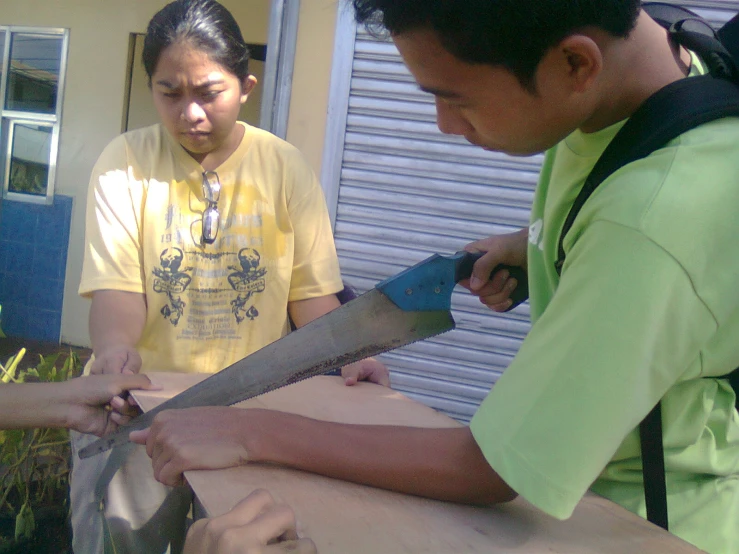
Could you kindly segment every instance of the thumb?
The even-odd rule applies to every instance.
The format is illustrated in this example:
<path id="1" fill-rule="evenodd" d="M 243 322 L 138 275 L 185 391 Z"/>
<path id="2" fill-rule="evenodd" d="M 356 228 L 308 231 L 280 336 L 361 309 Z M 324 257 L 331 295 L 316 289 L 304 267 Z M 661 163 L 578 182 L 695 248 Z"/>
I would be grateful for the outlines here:
<path id="1" fill-rule="evenodd" d="M 137 361 L 133 360 L 129 357 L 125 362 L 121 369 L 121 373 L 126 374 L 133 375 L 138 373 L 140 369 L 140 365 Z"/>
<path id="2" fill-rule="evenodd" d="M 90 365 L 90 375 L 99 375 L 105 373 L 104 361 L 98 357 L 94 357 Z"/>
<path id="3" fill-rule="evenodd" d="M 499 254 L 489 239 L 482 239 L 465 245 L 464 250 L 471 253 L 479 253 L 484 255 L 474 264 L 472 273 L 469 282 L 469 287 L 471 291 L 475 292 L 482 288 L 489 280 L 493 269 L 498 264 Z"/>
<path id="4" fill-rule="evenodd" d="M 499 264 L 499 254 L 495 251 L 486 252 L 474 265 L 470 281 L 470 288 L 474 291 L 481 289 L 490 279 L 494 268 Z"/>
<path id="5" fill-rule="evenodd" d="M 134 443 L 141 445 L 146 445 L 150 432 L 149 428 L 141 430 L 136 430 L 129 433 L 129 440 Z"/>

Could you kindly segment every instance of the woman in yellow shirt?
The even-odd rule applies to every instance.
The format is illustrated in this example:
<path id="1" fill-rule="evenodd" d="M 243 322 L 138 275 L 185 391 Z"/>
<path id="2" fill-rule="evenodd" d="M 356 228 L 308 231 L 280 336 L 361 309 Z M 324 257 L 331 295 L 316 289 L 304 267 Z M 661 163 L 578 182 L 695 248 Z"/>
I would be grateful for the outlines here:
<path id="1" fill-rule="evenodd" d="M 142 58 L 161 123 L 118 136 L 105 148 L 93 169 L 87 206 L 86 249 L 79 293 L 92 299 L 89 330 L 95 358 L 86 370 L 94 374 L 168 371 L 214 373 L 287 334 L 291 322 L 299 327 L 339 306 L 336 294 L 343 289 L 330 223 L 320 183 L 296 148 L 271 134 L 237 120 L 240 109 L 257 83 L 248 72 L 249 50 L 232 15 L 215 0 L 176 0 L 155 14 L 147 29 Z M 104 542 L 114 544 L 117 552 L 163 552 L 180 544 L 192 495 L 186 487 L 169 488 L 156 483 L 145 449 L 137 446 L 130 452 L 119 451 L 86 460 L 75 459 L 71 495 L 75 552 L 101 552 Z M 372 359 L 342 369 L 348 385 L 362 378 L 389 385 L 387 368 Z M 92 436 L 73 435 L 74 451 L 90 443 Z"/>

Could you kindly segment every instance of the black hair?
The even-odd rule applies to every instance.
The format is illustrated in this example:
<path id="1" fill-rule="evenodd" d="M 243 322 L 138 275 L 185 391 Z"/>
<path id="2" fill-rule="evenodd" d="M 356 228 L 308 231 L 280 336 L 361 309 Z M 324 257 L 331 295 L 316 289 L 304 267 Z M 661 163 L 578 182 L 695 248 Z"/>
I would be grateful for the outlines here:
<path id="1" fill-rule="evenodd" d="M 186 42 L 207 53 L 211 60 L 221 65 L 242 81 L 248 76 L 249 49 L 243 38 L 240 28 L 231 13 L 223 6 L 215 0 L 175 0 L 156 13 L 149 23 L 144 43 L 142 59 L 150 84 L 162 51 L 173 44 L 180 42 Z"/>
<path id="2" fill-rule="evenodd" d="M 525 87 L 535 91 L 534 76 L 539 63 L 547 51 L 569 36 L 588 26 L 597 27 L 616 37 L 626 38 L 634 28 L 642 0 L 352 0 L 357 22 L 365 25 L 372 34 L 380 36 L 385 29 L 393 35 L 426 27 L 435 32 L 445 49 L 460 60 L 470 63 L 501 66 L 512 72 Z"/>

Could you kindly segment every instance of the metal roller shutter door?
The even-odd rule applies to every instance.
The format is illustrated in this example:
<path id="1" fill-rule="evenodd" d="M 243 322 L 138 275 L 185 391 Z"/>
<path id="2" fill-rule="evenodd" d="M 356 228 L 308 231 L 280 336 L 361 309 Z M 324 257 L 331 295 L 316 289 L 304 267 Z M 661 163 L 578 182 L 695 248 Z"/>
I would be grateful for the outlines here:
<path id="1" fill-rule="evenodd" d="M 518 158 L 487 152 L 460 139 L 441 134 L 436 127 L 433 97 L 419 91 L 391 42 L 379 41 L 354 24 L 350 14 L 340 12 L 337 34 L 326 150 L 338 149 L 339 155 L 329 153 L 324 159 L 323 180 L 335 226 L 336 242 L 344 279 L 362 291 L 434 253 L 452 253 L 470 241 L 496 233 L 510 232 L 528 224 L 529 211 L 542 157 Z M 394 388 L 465 423 L 512 359 L 529 329 L 529 312 L 527 303 L 508 314 L 494 314 L 464 290 L 453 294 L 453 311 L 458 329 L 446 334 L 381 356 L 391 371 Z M 739 9 L 739 2 L 683 2 L 716 24 L 725 21 Z"/>

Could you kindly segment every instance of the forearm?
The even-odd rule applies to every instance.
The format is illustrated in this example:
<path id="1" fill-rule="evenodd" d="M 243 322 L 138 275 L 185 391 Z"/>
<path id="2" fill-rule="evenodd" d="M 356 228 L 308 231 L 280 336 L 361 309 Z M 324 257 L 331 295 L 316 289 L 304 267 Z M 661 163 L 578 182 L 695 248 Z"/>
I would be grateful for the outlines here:
<path id="1" fill-rule="evenodd" d="M 108 347 L 116 345 L 135 347 L 141 337 L 146 320 L 146 304 L 143 294 L 109 290 L 103 290 L 94 292 L 90 314 L 90 335 L 94 353 L 98 353 L 103 351 Z"/>
<path id="2" fill-rule="evenodd" d="M 340 306 L 340 302 L 335 294 L 332 294 L 304 300 L 289 302 L 288 309 L 291 318 L 296 327 L 300 327 L 327 313 Z"/>
<path id="3" fill-rule="evenodd" d="M 273 413 L 262 426 L 257 445 L 246 445 L 250 460 L 274 463 L 335 478 L 410 494 L 443 500 L 472 504 L 492 504 L 511 500 L 517 496 L 488 464 L 474 440 L 468 428 L 434 429 L 404 427 L 351 425 L 323 422 L 283 413 Z"/>
<path id="4" fill-rule="evenodd" d="M 65 382 L 52 384 L 46 383 L 32 383 L 8 384 L 0 386 L 0 428 L 9 429 L 47 427 L 66 427 L 67 409 L 67 398 L 71 393 L 70 386 Z"/>

